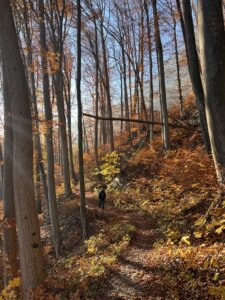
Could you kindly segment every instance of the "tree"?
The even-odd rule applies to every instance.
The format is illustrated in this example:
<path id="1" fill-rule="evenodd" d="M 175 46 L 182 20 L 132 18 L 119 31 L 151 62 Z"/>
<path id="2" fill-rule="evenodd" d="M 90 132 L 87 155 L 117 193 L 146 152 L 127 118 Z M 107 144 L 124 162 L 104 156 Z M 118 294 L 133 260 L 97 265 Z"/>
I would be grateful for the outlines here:
<path id="1" fill-rule="evenodd" d="M 4 59 L 2 63 L 3 71 L 3 86 L 4 108 L 4 152 L 3 185 L 3 211 L 5 224 L 3 232 L 4 240 L 4 279 L 5 285 L 7 285 L 9 280 L 14 278 L 18 276 L 18 263 L 17 258 L 18 246 L 17 242 L 16 221 L 15 211 L 14 196 L 13 173 L 13 139 L 12 116 L 11 105 L 10 101 L 9 90 L 9 86 L 6 78 L 5 77 L 6 71 L 6 67 Z"/>
<path id="2" fill-rule="evenodd" d="M 169 149 L 170 145 L 169 129 L 168 124 L 168 114 L 167 109 L 166 92 L 165 79 L 164 66 L 163 51 L 161 39 L 160 35 L 160 31 L 158 19 L 157 4 L 156 0 L 152 0 L 153 12 L 154 18 L 155 34 L 156 44 L 157 54 L 157 58 L 159 74 L 160 95 L 161 99 L 161 105 L 162 119 L 164 124 L 163 127 L 163 133 L 164 145 L 165 149 Z"/>
<path id="3" fill-rule="evenodd" d="M 83 155 L 83 139 L 82 112 L 81 89 L 81 5 L 80 0 L 77 0 L 77 85 L 76 83 L 77 89 L 77 94 L 78 116 L 78 141 L 79 159 L 79 163 L 80 185 L 80 211 L 81 215 L 82 235 L 84 241 L 87 237 L 87 221 L 86 210 L 85 187 L 84 178 Z"/>
<path id="4" fill-rule="evenodd" d="M 49 214 L 48 191 L 45 169 L 44 165 L 41 145 L 39 125 L 39 117 L 37 101 L 37 95 L 36 91 L 37 89 L 35 81 L 35 75 L 33 53 L 33 42 L 32 25 L 31 21 L 32 19 L 31 14 L 31 10 L 29 10 L 28 4 L 26 0 L 22 0 L 22 14 L 24 30 L 24 39 L 26 42 L 27 53 L 25 62 L 26 66 L 28 81 L 30 85 L 30 91 L 32 112 L 34 115 L 35 121 L 34 119 L 35 135 L 34 140 L 35 156 L 36 164 L 35 168 L 36 172 L 35 189 L 36 201 L 36 205 L 38 213 L 42 213 L 42 209 L 40 187 L 40 176 L 43 183 L 43 188 L 45 197 L 45 201 L 46 215 L 48 219 Z"/>
<path id="5" fill-rule="evenodd" d="M 65 196 L 72 194 L 70 179 L 69 156 L 68 152 L 67 133 L 67 126 L 65 112 L 65 106 L 63 94 L 64 87 L 63 74 L 63 64 L 64 48 L 64 44 L 67 32 L 67 27 L 68 19 L 66 2 L 65 0 L 61 1 L 61 6 L 56 0 L 50 1 L 52 0 L 48 1 L 48 13 L 46 12 L 47 19 L 49 27 L 48 27 L 52 45 L 53 47 L 53 51 L 57 58 L 55 63 L 57 66 L 53 75 L 53 80 L 56 98 L 59 122 L 59 127 L 60 139 L 62 151 L 62 158 L 63 176 Z"/>
<path id="6" fill-rule="evenodd" d="M 11 8 L 8 0 L 0 0 L 0 44 L 3 64 L 8 68 L 3 68 L 4 76 L 8 86 L 10 85 L 9 96 L 12 113 L 13 135 L 13 184 L 16 218 L 18 230 L 19 249 L 21 269 L 24 290 L 27 292 L 30 288 L 34 288 L 43 282 L 45 276 L 45 272 L 42 254 L 40 234 L 38 219 L 35 204 L 34 186 L 33 177 L 33 155 L 32 128 L 29 93 L 25 73 L 24 67 L 21 56 L 14 22 Z"/>
<path id="7" fill-rule="evenodd" d="M 190 76 L 193 90 L 195 95 L 197 108 L 198 108 L 200 123 L 202 133 L 204 140 L 205 146 L 208 152 L 210 152 L 210 144 L 208 131 L 205 110 L 205 104 L 204 95 L 201 78 L 200 72 L 200 68 L 199 63 L 197 51 L 195 39 L 195 35 L 194 30 L 190 0 L 182 0 L 183 8 L 183 17 L 185 28 L 185 38 L 187 45 L 187 54 L 189 69 Z"/>
<path id="8" fill-rule="evenodd" d="M 170 0 L 168 4 L 171 15 L 173 22 L 172 28 L 173 30 L 173 35 L 175 50 L 176 69 L 177 77 L 177 82 L 179 98 L 180 108 L 180 114 L 182 118 L 184 116 L 183 97 L 181 83 L 180 69 L 179 58 L 178 46 L 177 31 L 177 22 L 174 9 L 171 0 Z"/>
<path id="9" fill-rule="evenodd" d="M 98 1 L 103 3 L 98 3 L 98 8 L 100 12 L 100 17 L 99 21 L 100 25 L 100 34 L 102 45 L 103 56 L 104 74 L 104 81 L 103 81 L 106 93 L 107 99 L 107 104 L 108 114 L 109 118 L 112 118 L 112 108 L 111 95 L 110 86 L 109 71 L 107 57 L 106 38 L 104 32 L 104 20 L 105 10 L 104 12 L 105 6 L 105 0 L 101 1 Z M 110 151 L 112 152 L 114 151 L 114 147 L 113 122 L 109 120 L 109 127 L 110 147 Z"/>
<path id="10" fill-rule="evenodd" d="M 56 199 L 55 182 L 54 165 L 54 158 L 53 135 L 53 129 L 52 131 L 53 121 L 52 110 L 50 98 L 50 88 L 48 70 L 48 64 L 46 56 L 48 48 L 47 49 L 46 36 L 45 22 L 44 9 L 44 4 L 43 0 L 39 0 L 39 20 L 40 38 L 41 58 L 42 72 L 43 90 L 45 113 L 45 120 L 47 124 L 46 142 L 47 162 L 47 173 L 48 189 L 49 207 L 53 238 L 55 250 L 57 256 L 59 253 L 60 235 L 59 226 L 57 206 Z"/>
<path id="11" fill-rule="evenodd" d="M 199 31 L 200 53 L 202 73 L 204 91 L 206 108 L 206 113 L 212 152 L 215 166 L 218 180 L 221 183 L 225 184 L 225 124 L 224 122 L 225 116 L 225 40 L 224 23 L 222 7 L 222 0 L 207 0 L 209 1 L 199 0 L 198 3 L 198 17 Z"/>
<path id="12" fill-rule="evenodd" d="M 149 8 L 148 1 L 146 0 L 144 0 L 144 7 L 146 15 L 147 31 L 148 47 L 149 65 L 149 96 L 150 114 L 150 121 L 154 122 L 154 98 L 153 79 L 153 68 L 152 49 L 152 45 L 151 30 L 149 12 Z M 153 125 L 150 125 L 150 142 L 153 138 L 153 129 L 154 129 Z"/>

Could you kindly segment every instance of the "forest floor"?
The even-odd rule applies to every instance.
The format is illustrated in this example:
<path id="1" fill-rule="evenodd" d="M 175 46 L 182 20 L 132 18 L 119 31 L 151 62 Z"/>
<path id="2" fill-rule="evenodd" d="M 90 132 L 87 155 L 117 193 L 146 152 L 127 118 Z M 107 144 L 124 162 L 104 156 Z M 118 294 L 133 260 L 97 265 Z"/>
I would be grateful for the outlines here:
<path id="1" fill-rule="evenodd" d="M 117 257 L 115 262 L 106 266 L 103 272 L 99 274 L 97 271 L 90 275 L 89 280 L 83 285 L 77 286 L 75 283 L 76 288 L 68 289 L 66 282 L 59 290 L 60 295 L 65 295 L 65 299 L 112 299 L 116 300 L 123 299 L 209 299 L 220 299 L 210 294 L 209 293 L 209 286 L 213 284 L 214 273 L 219 271 L 219 266 L 217 262 L 211 269 L 209 265 L 203 266 L 205 261 L 211 260 L 215 252 L 217 258 L 223 249 L 223 243 L 218 243 L 212 247 L 212 245 L 206 244 L 191 247 L 185 244 L 179 244 L 178 246 L 165 242 L 165 233 L 162 232 L 166 226 L 164 217 L 159 218 L 160 210 L 158 215 L 152 215 L 144 211 L 133 209 L 123 209 L 114 207 L 108 198 L 109 203 L 104 211 L 100 210 L 97 206 L 97 200 L 95 195 L 88 193 L 87 201 L 88 207 L 89 223 L 92 234 L 96 234 L 114 224 L 120 224 L 121 228 L 124 224 L 131 224 L 136 229 L 132 232 L 130 242 Z M 209 206 L 209 202 L 203 203 L 198 202 L 189 210 L 187 210 L 185 215 L 180 213 L 185 220 L 185 230 L 187 224 L 193 225 L 193 218 L 197 220 L 199 216 L 205 212 Z M 72 215 L 76 215 L 75 208 L 77 200 L 66 201 L 65 205 Z M 75 258 L 84 257 L 84 252 L 81 251 L 80 242 L 75 247 L 67 243 L 67 246 L 72 247 L 76 254 Z M 63 279 L 63 274 L 66 270 L 56 267 L 54 272 L 55 280 Z M 68 236 L 64 238 L 70 240 L 75 234 L 68 232 Z M 71 268 L 81 268 L 77 265 L 69 267 Z M 71 273 L 69 277 L 71 280 L 73 272 L 70 268 Z M 77 271 L 73 274 L 77 277 Z M 101 254 L 95 253 L 97 257 Z M 198 257 L 201 252 L 201 259 Z M 224 275 L 220 272 L 220 277 Z M 87 267 L 92 268 L 91 264 Z M 200 259 L 202 262 L 196 262 Z M 68 276 L 67 272 L 64 276 Z"/>
<path id="2" fill-rule="evenodd" d="M 123 187 L 107 189 L 106 210 L 99 209 L 97 196 L 98 186 L 93 175 L 94 165 L 93 158 L 85 157 L 86 179 L 86 193 L 89 236 L 88 240 L 82 243 L 80 222 L 79 189 L 74 187 L 74 195 L 65 199 L 59 196 L 58 204 L 63 254 L 56 259 L 51 239 L 50 226 L 44 222 L 43 215 L 39 215 L 44 256 L 48 272 L 48 276 L 43 286 L 34 292 L 32 299 L 61 300 L 67 299 L 78 300 L 82 299 L 97 300 L 123 300 L 143 299 L 188 300 L 225 299 L 225 195 L 220 196 L 220 201 L 215 201 L 218 197 L 218 188 L 212 158 L 204 149 L 202 139 L 199 131 L 178 128 L 171 130 L 171 150 L 162 152 L 160 135 L 156 136 L 154 142 L 151 146 L 146 142 L 140 150 L 126 162 L 126 166 L 122 173 Z M 192 113 L 192 106 L 185 111 Z M 0 256 L 0 274 L 2 274 Z M 177 119 L 174 112 L 173 120 Z"/>

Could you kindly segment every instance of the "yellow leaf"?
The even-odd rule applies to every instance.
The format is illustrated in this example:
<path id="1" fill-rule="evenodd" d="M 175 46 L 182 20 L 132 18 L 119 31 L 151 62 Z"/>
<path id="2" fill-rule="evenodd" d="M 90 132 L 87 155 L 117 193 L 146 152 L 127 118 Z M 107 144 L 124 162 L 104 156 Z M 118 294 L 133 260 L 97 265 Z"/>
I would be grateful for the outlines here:
<path id="1" fill-rule="evenodd" d="M 196 232 L 198 231 L 194 232 L 195 239 L 196 238 L 202 238 L 203 233 L 201 232 Z"/>
<path id="2" fill-rule="evenodd" d="M 215 268 L 218 268 L 219 266 L 217 259 L 214 257 L 213 256 L 210 262 L 210 265 Z"/>
<path id="3" fill-rule="evenodd" d="M 219 234 L 218 235 L 222 233 L 225 228 L 225 226 L 223 225 L 221 226 L 215 230 L 215 233 Z"/>
<path id="4" fill-rule="evenodd" d="M 219 279 L 219 273 L 217 273 L 219 272 L 215 273 L 213 280 L 216 281 L 220 280 Z"/>
<path id="5" fill-rule="evenodd" d="M 204 224 L 206 221 L 204 217 L 200 217 L 195 223 L 195 226 L 199 226 Z"/>
<path id="6" fill-rule="evenodd" d="M 191 243 L 189 239 L 191 238 L 188 236 L 183 236 L 181 240 L 181 242 L 183 242 L 188 245 L 190 246 Z"/>

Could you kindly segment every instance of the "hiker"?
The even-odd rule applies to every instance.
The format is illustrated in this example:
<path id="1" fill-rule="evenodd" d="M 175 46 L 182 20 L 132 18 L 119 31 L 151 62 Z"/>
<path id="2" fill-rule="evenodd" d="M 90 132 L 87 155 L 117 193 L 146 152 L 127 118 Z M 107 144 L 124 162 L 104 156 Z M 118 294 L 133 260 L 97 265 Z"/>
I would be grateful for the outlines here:
<path id="1" fill-rule="evenodd" d="M 105 203 L 106 194 L 104 189 L 102 189 L 99 193 L 99 208 L 100 208 L 104 209 Z"/>

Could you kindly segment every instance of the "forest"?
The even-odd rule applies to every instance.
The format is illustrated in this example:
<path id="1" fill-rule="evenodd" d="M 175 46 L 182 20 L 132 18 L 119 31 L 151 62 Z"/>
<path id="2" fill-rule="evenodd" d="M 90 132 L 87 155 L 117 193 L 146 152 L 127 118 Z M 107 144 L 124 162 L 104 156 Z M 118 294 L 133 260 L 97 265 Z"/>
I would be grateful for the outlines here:
<path id="1" fill-rule="evenodd" d="M 189 300 L 225 299 L 225 29 L 225 0 L 0 0 L 0 299 L 67 300 L 94 299 L 98 300 L 143 299 Z"/>

